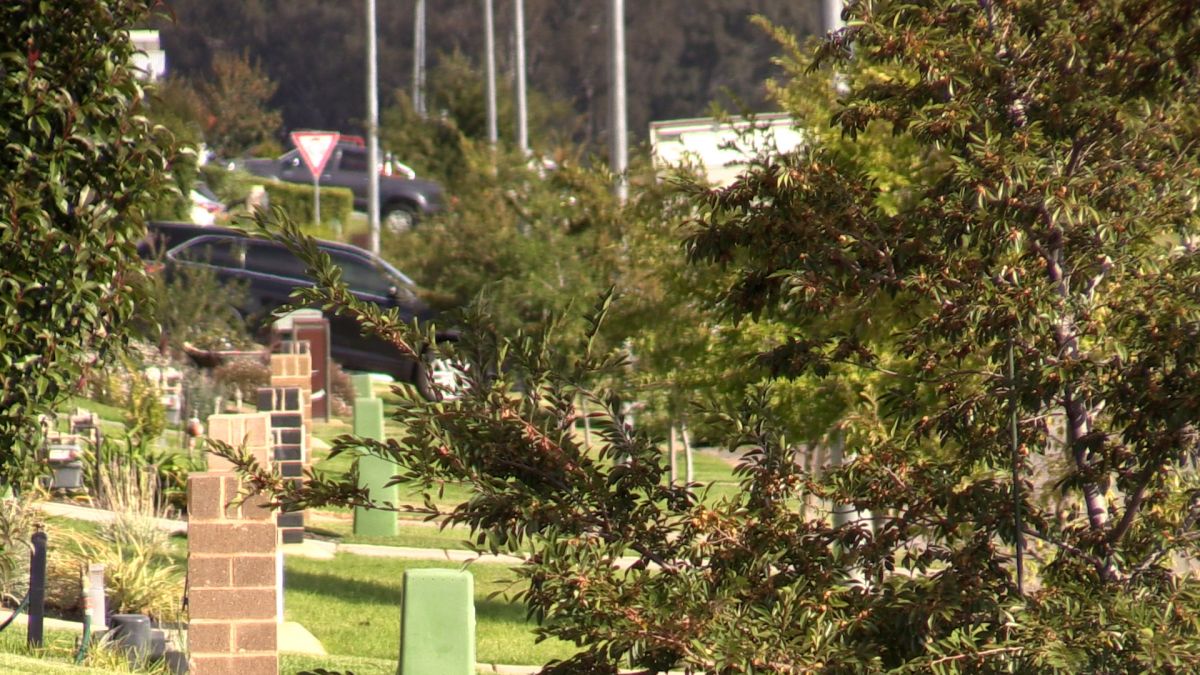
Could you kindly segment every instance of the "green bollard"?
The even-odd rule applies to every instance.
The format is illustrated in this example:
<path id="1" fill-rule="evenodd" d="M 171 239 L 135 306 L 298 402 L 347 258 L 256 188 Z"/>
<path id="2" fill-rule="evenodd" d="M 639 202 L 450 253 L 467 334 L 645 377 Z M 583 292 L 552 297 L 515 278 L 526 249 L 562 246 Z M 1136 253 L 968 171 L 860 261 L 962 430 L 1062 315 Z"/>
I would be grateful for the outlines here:
<path id="1" fill-rule="evenodd" d="M 374 398 L 373 387 L 370 374 L 356 374 L 351 377 L 352 383 L 355 393 L 355 398 L 365 398 L 369 399 Z"/>
<path id="2" fill-rule="evenodd" d="M 397 503 L 399 494 L 398 485 L 386 486 L 393 473 L 396 465 L 379 457 L 363 454 L 358 459 L 358 486 L 367 490 L 373 502 Z M 384 440 L 383 404 L 381 399 L 369 398 L 357 398 L 354 407 L 354 432 L 356 436 L 378 440 Z M 396 512 L 355 507 L 353 532 L 357 535 L 382 536 L 394 536 L 398 533 Z"/>
<path id="3" fill-rule="evenodd" d="M 467 571 L 444 569 L 414 569 L 405 571 L 402 607 L 399 675 L 470 675 L 475 673 L 475 610 L 473 600 L 473 576 Z"/>

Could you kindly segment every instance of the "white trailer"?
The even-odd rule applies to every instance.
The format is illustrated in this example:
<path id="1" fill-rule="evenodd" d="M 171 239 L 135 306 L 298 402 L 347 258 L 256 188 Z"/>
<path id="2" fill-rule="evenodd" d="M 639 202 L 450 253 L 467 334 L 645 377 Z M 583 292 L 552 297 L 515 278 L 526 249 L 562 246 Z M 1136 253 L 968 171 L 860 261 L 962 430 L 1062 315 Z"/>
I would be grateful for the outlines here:
<path id="1" fill-rule="evenodd" d="M 655 165 L 661 169 L 688 164 L 699 168 L 713 185 L 728 185 L 741 173 L 749 159 L 761 152 L 788 152 L 803 144 L 803 132 L 795 127 L 792 119 L 787 113 L 765 113 L 749 118 L 740 117 L 723 120 L 715 118 L 699 118 L 650 122 L 651 149 Z"/>

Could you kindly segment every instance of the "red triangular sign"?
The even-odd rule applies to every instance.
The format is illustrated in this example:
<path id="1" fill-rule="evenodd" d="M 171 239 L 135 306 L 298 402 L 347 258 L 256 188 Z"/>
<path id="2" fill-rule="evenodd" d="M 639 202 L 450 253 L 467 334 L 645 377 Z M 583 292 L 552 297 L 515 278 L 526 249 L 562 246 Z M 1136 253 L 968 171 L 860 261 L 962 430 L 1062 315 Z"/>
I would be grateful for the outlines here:
<path id="1" fill-rule="evenodd" d="M 314 176 L 319 176 L 332 153 L 340 137 L 340 133 L 334 132 L 313 131 L 309 132 L 292 132 L 290 136 L 299 153 Z"/>

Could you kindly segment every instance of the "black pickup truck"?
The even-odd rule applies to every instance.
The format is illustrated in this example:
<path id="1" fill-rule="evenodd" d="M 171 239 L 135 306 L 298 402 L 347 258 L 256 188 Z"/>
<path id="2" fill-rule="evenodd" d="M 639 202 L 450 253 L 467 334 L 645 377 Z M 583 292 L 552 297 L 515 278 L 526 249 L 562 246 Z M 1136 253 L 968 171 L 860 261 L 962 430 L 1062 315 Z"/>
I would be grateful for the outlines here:
<path id="1" fill-rule="evenodd" d="M 424 215 L 438 211 L 443 207 L 443 188 L 435 182 L 398 175 L 381 175 L 379 182 L 381 224 L 389 232 L 407 231 Z M 347 188 L 353 192 L 355 209 L 366 210 L 368 201 L 368 171 L 367 150 L 354 142 L 342 141 L 337 144 L 320 177 L 320 185 Z M 284 181 L 311 185 L 314 177 L 296 149 L 274 159 L 249 159 L 233 164 L 253 174 Z"/>

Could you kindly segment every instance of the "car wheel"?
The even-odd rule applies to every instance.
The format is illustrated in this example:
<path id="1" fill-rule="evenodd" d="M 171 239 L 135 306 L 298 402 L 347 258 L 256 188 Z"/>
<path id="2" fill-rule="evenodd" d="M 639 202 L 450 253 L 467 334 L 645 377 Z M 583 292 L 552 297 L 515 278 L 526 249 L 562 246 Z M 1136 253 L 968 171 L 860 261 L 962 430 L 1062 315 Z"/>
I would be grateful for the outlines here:
<path id="1" fill-rule="evenodd" d="M 383 227 L 388 233 L 397 234 L 406 232 L 412 229 L 416 222 L 416 214 L 414 209 L 407 205 L 388 206 L 383 219 Z"/>

